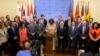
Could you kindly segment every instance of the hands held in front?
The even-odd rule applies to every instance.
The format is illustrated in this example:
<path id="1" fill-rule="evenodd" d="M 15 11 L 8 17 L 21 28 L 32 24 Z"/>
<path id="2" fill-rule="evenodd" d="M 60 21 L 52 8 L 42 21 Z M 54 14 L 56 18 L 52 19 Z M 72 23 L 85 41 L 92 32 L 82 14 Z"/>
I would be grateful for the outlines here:
<path id="1" fill-rule="evenodd" d="M 87 39 L 85 38 L 87 37 L 82 37 L 83 40 Z"/>
<path id="2" fill-rule="evenodd" d="M 58 37 L 61 39 L 63 39 L 63 36 Z"/>
<path id="3" fill-rule="evenodd" d="M 17 37 L 14 37 L 14 40 L 17 40 Z"/>
<path id="4" fill-rule="evenodd" d="M 34 34 L 36 33 L 32 33 L 32 36 L 36 35 Z"/>
<path id="5" fill-rule="evenodd" d="M 70 37 L 71 40 L 73 40 L 73 37 Z"/>

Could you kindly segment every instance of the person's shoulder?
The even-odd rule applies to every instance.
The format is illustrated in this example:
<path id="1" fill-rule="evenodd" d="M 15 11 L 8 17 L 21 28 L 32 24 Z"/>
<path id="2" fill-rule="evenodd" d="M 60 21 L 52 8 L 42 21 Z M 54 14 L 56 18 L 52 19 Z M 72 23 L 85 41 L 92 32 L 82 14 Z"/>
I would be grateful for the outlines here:
<path id="1" fill-rule="evenodd" d="M 20 52 L 19 50 L 16 56 L 21 56 L 23 52 L 21 49 Z"/>

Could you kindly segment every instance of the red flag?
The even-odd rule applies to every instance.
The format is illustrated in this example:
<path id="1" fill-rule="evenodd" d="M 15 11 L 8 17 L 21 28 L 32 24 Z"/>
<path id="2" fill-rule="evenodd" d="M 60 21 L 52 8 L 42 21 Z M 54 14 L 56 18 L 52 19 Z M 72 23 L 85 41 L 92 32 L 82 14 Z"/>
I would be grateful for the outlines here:
<path id="1" fill-rule="evenodd" d="M 72 4 L 71 15 L 72 18 L 74 18 L 74 4 Z"/>
<path id="2" fill-rule="evenodd" d="M 30 15 L 33 14 L 33 7 L 31 3 L 30 10 Z"/>
<path id="3" fill-rule="evenodd" d="M 79 6 L 79 1 L 76 7 L 76 13 L 75 14 L 76 22 L 78 22 L 78 18 L 80 15 L 79 9 L 80 11 Z"/>
<path id="4" fill-rule="evenodd" d="M 27 5 L 27 16 L 31 15 L 30 14 L 29 7 L 29 2 Z"/>
<path id="5" fill-rule="evenodd" d="M 21 19 L 21 12 L 20 3 L 21 2 L 17 1 L 17 10 L 16 8 L 17 12 L 17 17 L 18 15 Z"/>

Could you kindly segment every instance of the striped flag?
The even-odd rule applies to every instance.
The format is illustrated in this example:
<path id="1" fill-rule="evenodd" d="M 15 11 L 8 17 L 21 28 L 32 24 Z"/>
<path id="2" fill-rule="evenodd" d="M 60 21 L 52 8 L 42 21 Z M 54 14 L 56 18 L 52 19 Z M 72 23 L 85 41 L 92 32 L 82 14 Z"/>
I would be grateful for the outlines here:
<path id="1" fill-rule="evenodd" d="M 84 20 L 86 20 L 86 8 L 87 8 L 85 4 L 84 13 Z"/>
<path id="2" fill-rule="evenodd" d="M 89 21 L 90 16 L 90 12 L 89 3 L 88 1 L 88 5 L 86 13 L 86 20 Z"/>
<path id="3" fill-rule="evenodd" d="M 70 3 L 69 11 L 69 15 L 73 20 L 74 16 L 74 2 L 72 2 L 73 3 Z"/>
<path id="4" fill-rule="evenodd" d="M 21 10 L 19 1 L 17 1 L 17 10 L 16 8 L 17 12 L 17 17 L 18 15 L 21 19 Z"/>
<path id="5" fill-rule="evenodd" d="M 79 2 L 78 2 L 76 7 L 75 18 L 76 18 L 76 22 L 78 22 L 78 18 L 80 15 L 80 11 L 78 10 L 80 10 L 79 6 Z"/>
<path id="6" fill-rule="evenodd" d="M 31 1 L 30 8 L 29 14 L 30 18 L 33 18 L 33 6 Z"/>

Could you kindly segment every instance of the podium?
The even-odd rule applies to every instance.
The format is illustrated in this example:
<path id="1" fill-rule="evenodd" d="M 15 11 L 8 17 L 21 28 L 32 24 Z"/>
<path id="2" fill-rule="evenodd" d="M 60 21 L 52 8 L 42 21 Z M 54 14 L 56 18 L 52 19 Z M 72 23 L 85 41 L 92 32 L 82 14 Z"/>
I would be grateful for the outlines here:
<path id="1" fill-rule="evenodd" d="M 45 49 L 45 53 L 51 53 L 52 51 L 53 39 L 54 36 L 55 38 L 55 34 L 50 34 L 46 33 L 42 35 L 45 37 L 46 41 Z"/>

